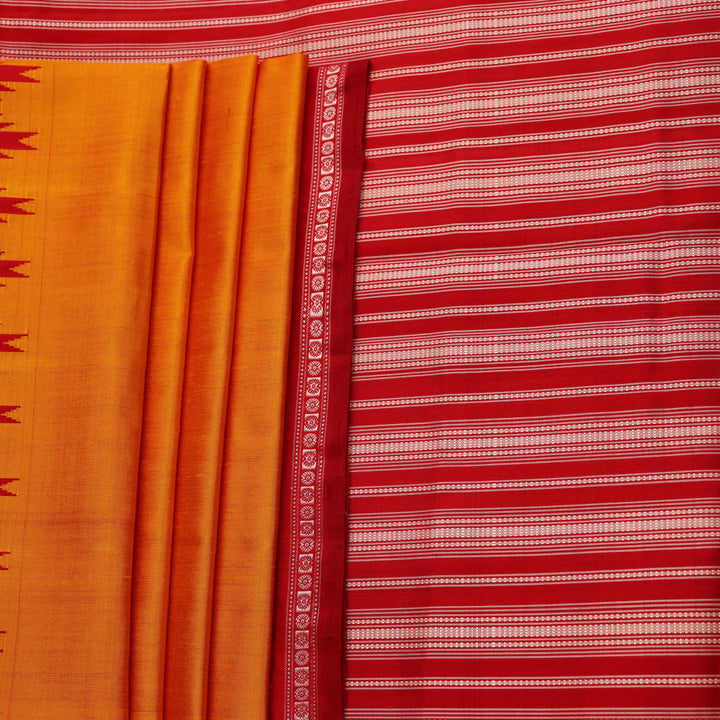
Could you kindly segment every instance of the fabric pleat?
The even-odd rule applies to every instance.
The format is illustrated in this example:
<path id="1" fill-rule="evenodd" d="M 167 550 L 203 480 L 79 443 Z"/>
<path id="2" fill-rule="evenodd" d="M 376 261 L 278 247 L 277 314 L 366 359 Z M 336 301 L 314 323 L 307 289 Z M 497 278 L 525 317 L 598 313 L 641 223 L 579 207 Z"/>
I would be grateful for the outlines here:
<path id="1" fill-rule="evenodd" d="M 172 544 L 176 469 L 180 423 L 194 242 L 197 175 L 205 70 L 205 62 L 193 61 L 171 65 L 165 132 L 146 382 L 140 470 L 138 488 L 132 595 L 133 600 L 130 673 L 131 719 L 146 720 L 162 717 L 168 596 Z"/>
<path id="2" fill-rule="evenodd" d="M 202 122 L 197 203 L 196 248 L 193 271 L 177 473 L 169 603 L 165 685 L 165 717 L 171 720 L 192 720 L 206 717 L 207 675 L 219 493 L 236 300 L 239 255 L 250 132 L 257 65 L 257 58 L 249 56 L 212 63 L 207 69 Z"/>
<path id="3" fill-rule="evenodd" d="M 17 203 L 2 206 L 2 245 L 25 262 L 24 277 L 15 277 L 3 290 L 0 308 L 3 330 L 12 326 L 20 352 L 0 352 L 4 396 L 17 408 L 0 419 L 0 477 L 17 478 L 3 502 L 0 541 L 5 555 L 0 611 L 7 633 L 0 676 L 0 715 L 11 720 L 35 718 L 119 719 L 127 717 L 131 587 L 134 526 L 154 249 L 168 71 L 161 65 L 98 65 L 44 61 L 24 73 L 21 92 L 2 92 L 2 116 L 35 133 L 28 143 L 35 149 L 15 153 L 3 166 L 3 184 L 13 188 Z"/>
<path id="4" fill-rule="evenodd" d="M 281 467 L 287 355 L 291 308 L 295 230 L 303 112 L 307 62 L 305 56 L 297 55 L 263 61 L 259 70 L 253 118 L 238 296 L 224 454 L 213 615 L 209 705 L 211 718 L 243 718 L 260 720 L 267 716 L 269 666 L 278 499 Z"/>

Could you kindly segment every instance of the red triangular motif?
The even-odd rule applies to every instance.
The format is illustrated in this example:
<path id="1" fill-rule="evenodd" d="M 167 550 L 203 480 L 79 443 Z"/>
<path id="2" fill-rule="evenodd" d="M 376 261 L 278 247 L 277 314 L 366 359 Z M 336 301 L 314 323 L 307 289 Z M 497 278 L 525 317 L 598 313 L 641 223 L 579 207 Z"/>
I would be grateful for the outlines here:
<path id="1" fill-rule="evenodd" d="M 12 417 L 8 414 L 20 408 L 20 406 L 12 405 L 8 406 L 0 405 L 0 423 L 11 423 L 18 424 L 20 421 Z"/>
<path id="2" fill-rule="evenodd" d="M 29 71 L 38 69 L 41 66 L 23 65 L 19 65 L 0 63 L 0 83 L 9 82 L 39 82 L 36 78 L 28 77 L 23 74 Z"/>
<path id="3" fill-rule="evenodd" d="M 9 483 L 17 482 L 18 478 L 0 478 L 0 496 L 6 496 L 13 497 L 17 495 L 12 492 L 5 487 L 2 487 L 11 484 Z"/>
<path id="4" fill-rule="evenodd" d="M 26 334 L 6 334 L 0 333 L 0 352 L 23 352 L 22 348 L 20 348 L 12 344 L 16 341 L 26 336 Z"/>
<path id="5" fill-rule="evenodd" d="M 23 141 L 37 134 L 36 132 L 22 132 L 1 130 L 1 128 L 10 127 L 13 123 L 0 123 L 0 158 L 11 158 L 11 156 L 2 151 L 12 151 L 31 150 L 36 149 L 30 145 L 25 144 Z"/>
<path id="6" fill-rule="evenodd" d="M 27 278 L 28 276 L 22 272 L 18 272 L 17 268 L 28 263 L 28 260 L 4 260 L 0 259 L 0 278 Z M 1 250 L 0 252 L 0 257 L 4 254 Z"/>
<path id="7" fill-rule="evenodd" d="M 24 203 L 29 201 L 33 198 L 28 198 L 8 197 L 0 196 L 0 215 L 5 214 L 19 214 L 24 215 L 35 214 L 30 211 L 23 208 L 17 207 L 17 203 Z"/>

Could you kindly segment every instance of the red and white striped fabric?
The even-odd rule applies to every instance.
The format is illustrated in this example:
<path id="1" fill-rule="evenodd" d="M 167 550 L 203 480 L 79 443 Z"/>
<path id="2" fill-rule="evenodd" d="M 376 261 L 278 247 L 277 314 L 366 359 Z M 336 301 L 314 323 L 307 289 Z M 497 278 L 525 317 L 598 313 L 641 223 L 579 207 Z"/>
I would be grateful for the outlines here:
<path id="1" fill-rule="evenodd" d="M 352 720 L 719 720 L 718 654 L 720 606 L 720 424 L 718 362 L 720 351 L 720 120 L 717 114 L 720 85 L 720 6 L 705 0 L 627 0 L 458 3 L 451 0 L 354 0 L 327 2 L 188 0 L 4 0 L 2 53 L 11 57 L 48 57 L 128 61 L 308 51 L 314 64 L 370 58 L 371 68 L 366 129 L 366 159 L 357 242 L 355 337 L 349 448 L 350 475 L 346 594 L 346 719 Z M 319 719 L 312 707 L 303 715 L 278 715 L 286 720 Z"/>

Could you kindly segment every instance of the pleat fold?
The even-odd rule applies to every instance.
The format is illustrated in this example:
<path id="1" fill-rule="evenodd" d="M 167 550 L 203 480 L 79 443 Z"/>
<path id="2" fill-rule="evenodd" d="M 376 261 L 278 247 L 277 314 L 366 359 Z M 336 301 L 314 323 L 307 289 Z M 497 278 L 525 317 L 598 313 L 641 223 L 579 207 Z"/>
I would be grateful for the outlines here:
<path id="1" fill-rule="evenodd" d="M 165 717 L 169 720 L 192 720 L 206 717 L 207 675 L 219 491 L 223 453 L 229 373 L 234 328 L 238 266 L 252 110 L 257 63 L 254 55 L 212 63 L 207 66 L 201 136 L 197 207 L 196 246 L 190 306 L 175 499 L 165 679 Z"/>
<path id="2" fill-rule="evenodd" d="M 159 215 L 151 315 L 135 537 L 130 678 L 130 715 L 133 720 L 151 720 L 162 717 L 168 597 L 170 575 L 177 457 L 181 414 L 187 332 L 194 247 L 197 178 L 205 73 L 205 63 L 201 61 L 172 64 L 166 114 Z"/>
<path id="3" fill-rule="evenodd" d="M 305 55 L 268 59 L 260 65 L 254 106 L 245 216 L 224 453 L 210 665 L 209 717 L 259 719 L 267 717 L 269 662 L 272 626 L 272 609 L 289 329 L 290 325 L 296 217 L 307 62 Z"/>

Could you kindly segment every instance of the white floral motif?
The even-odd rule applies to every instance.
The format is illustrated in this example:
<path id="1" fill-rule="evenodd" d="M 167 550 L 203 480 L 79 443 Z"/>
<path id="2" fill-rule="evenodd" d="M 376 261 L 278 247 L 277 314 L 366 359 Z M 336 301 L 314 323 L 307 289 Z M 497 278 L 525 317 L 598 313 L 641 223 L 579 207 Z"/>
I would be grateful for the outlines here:
<path id="1" fill-rule="evenodd" d="M 314 540 L 311 538 L 305 538 L 300 541 L 300 551 L 304 553 L 311 553 L 314 548 Z"/>
<path id="2" fill-rule="evenodd" d="M 301 629 L 306 629 L 309 625 L 310 617 L 305 613 L 300 613 L 296 615 L 296 626 Z"/>
<path id="3" fill-rule="evenodd" d="M 317 119 L 323 121 L 317 124 L 313 147 L 313 163 L 320 171 L 311 190 L 309 213 L 312 223 L 308 230 L 313 240 L 307 259 L 311 272 L 310 289 L 304 292 L 302 307 L 306 322 L 301 340 L 302 374 L 298 410 L 303 418 L 302 440 L 295 448 L 300 485 L 294 482 L 301 504 L 293 510 L 296 541 L 293 550 L 295 557 L 292 595 L 294 599 L 294 641 L 288 651 L 287 661 L 292 663 L 293 691 L 286 699 L 285 720 L 318 720 L 316 701 L 309 687 L 317 686 L 313 674 L 318 671 L 312 663 L 315 634 L 310 619 L 315 617 L 319 579 L 317 572 L 315 507 L 321 495 L 324 465 L 318 455 L 328 411 L 321 398 L 323 386 L 327 383 L 324 347 L 328 347 L 326 333 L 328 324 L 318 318 L 327 317 L 328 305 L 326 274 L 332 266 L 327 257 L 333 246 L 333 233 L 337 217 L 334 203 L 337 190 L 336 174 L 338 167 L 337 143 L 338 129 L 338 102 L 342 67 L 334 65 L 319 70 Z"/>
<path id="4" fill-rule="evenodd" d="M 304 468 L 312 468 L 316 467 L 316 450 L 304 450 L 302 454 L 302 463 Z"/>
<path id="5" fill-rule="evenodd" d="M 314 359 L 318 359 L 322 357 L 322 340 L 311 340 L 309 348 L 309 356 Z"/>
<path id="6" fill-rule="evenodd" d="M 302 589 L 307 589 L 311 588 L 312 584 L 312 575 L 300 575 L 298 582 L 298 586 Z M 309 601 L 308 604 L 309 607 Z"/>

